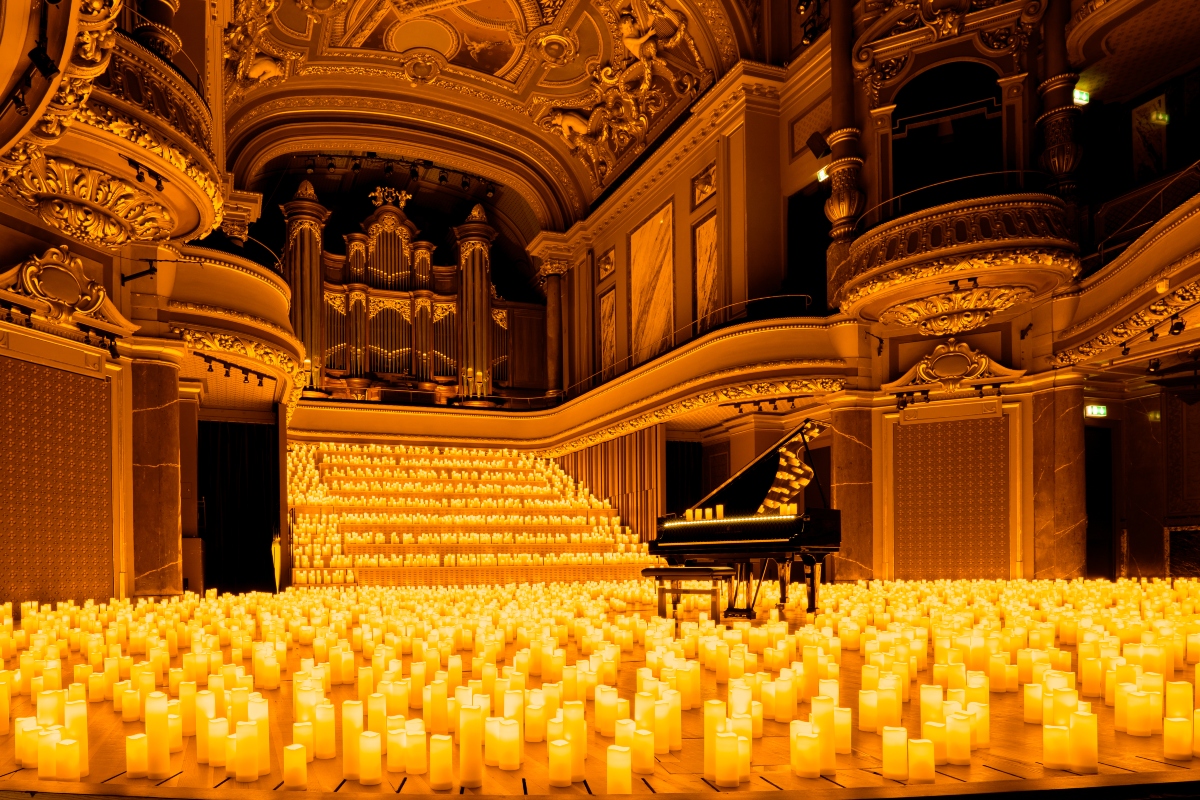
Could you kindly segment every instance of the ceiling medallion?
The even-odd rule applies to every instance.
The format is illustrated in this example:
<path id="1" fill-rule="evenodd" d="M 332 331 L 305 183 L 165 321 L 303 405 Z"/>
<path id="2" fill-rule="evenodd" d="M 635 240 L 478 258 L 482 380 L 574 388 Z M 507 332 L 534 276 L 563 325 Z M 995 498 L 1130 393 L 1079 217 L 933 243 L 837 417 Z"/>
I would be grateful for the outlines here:
<path id="1" fill-rule="evenodd" d="M 619 27 L 624 53 L 606 67 L 592 67 L 592 89 L 576 104 L 565 107 L 544 107 L 535 117 L 542 128 L 562 137 L 571 151 L 588 169 L 595 185 L 602 186 L 615 174 L 617 162 L 627 155 L 644 150 L 650 127 L 666 109 L 681 99 L 694 97 L 713 80 L 712 71 L 706 68 L 688 28 L 687 15 L 660 2 L 648 2 L 645 15 L 637 16 L 628 12 L 621 14 Z"/>
<path id="2" fill-rule="evenodd" d="M 541 57 L 544 62 L 550 67 L 559 67 L 568 65 L 575 60 L 579 53 L 580 47 L 578 39 L 574 32 L 565 27 L 560 30 L 544 27 L 532 31 L 527 40 L 527 46 Z"/>
<path id="3" fill-rule="evenodd" d="M 117 246 L 130 241 L 154 241 L 168 238 L 174 226 L 170 212 L 146 192 L 127 182 L 99 170 L 81 166 L 65 158 L 47 157 L 39 147 L 21 144 L 0 161 L 0 185 L 11 197 L 38 214 L 46 224 L 74 238 L 104 246 Z"/>
<path id="4" fill-rule="evenodd" d="M 957 290 L 892 306 L 882 313 L 879 321 L 885 325 L 917 326 L 920 333 L 930 336 L 951 335 L 980 327 L 987 323 L 993 315 L 1033 296 L 1032 290 L 1026 287 L 998 286 Z"/>

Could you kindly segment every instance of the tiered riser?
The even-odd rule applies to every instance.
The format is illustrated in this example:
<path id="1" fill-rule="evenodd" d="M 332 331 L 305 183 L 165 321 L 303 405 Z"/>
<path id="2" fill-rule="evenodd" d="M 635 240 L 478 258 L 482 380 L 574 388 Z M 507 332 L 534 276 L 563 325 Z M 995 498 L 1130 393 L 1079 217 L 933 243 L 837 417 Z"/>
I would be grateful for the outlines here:
<path id="1" fill-rule="evenodd" d="M 616 510 L 595 499 L 553 463 L 502 451 L 432 451 L 428 449 L 375 447 L 370 453 L 339 445 L 297 445 L 289 455 L 289 495 L 296 513 L 294 583 L 357 583 L 367 585 L 466 585 L 587 580 L 626 580 L 640 577 L 641 569 L 654 561 L 627 528 L 622 528 Z"/>

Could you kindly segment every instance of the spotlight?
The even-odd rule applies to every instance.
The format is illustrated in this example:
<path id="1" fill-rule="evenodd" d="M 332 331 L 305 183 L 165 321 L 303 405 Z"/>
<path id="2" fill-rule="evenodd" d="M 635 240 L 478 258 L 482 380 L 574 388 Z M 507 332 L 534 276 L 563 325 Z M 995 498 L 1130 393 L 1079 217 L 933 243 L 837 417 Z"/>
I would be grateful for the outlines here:
<path id="1" fill-rule="evenodd" d="M 1176 314 L 1172 317 L 1172 321 L 1169 329 L 1169 333 L 1174 336 L 1182 334 L 1185 329 L 1185 322 Z"/>
<path id="2" fill-rule="evenodd" d="M 244 379 L 243 383 L 248 385 L 249 381 L 249 373 L 244 373 Z"/>
<path id="3" fill-rule="evenodd" d="M 58 68 L 49 55 L 44 44 L 39 43 L 27 54 L 34 65 L 44 78 L 50 79 L 59 72 Z"/>
<path id="4" fill-rule="evenodd" d="M 468 191 L 470 188 L 470 181 L 469 176 L 463 175 L 461 181 L 461 186 L 464 191 Z"/>
<path id="5" fill-rule="evenodd" d="M 385 164 L 383 171 L 383 175 L 390 176 L 393 172 L 394 168 L 393 167 L 393 163 L 389 162 Z"/>
<path id="6" fill-rule="evenodd" d="M 155 187 L 157 191 L 162 192 L 164 187 L 163 186 L 163 181 L 161 176 L 155 175 Z"/>
<path id="7" fill-rule="evenodd" d="M 226 364 L 225 369 L 224 376 L 228 378 L 229 377 L 231 376 L 231 369 L 230 365 Z"/>
<path id="8" fill-rule="evenodd" d="M 417 163 L 414 163 L 410 165 L 409 175 L 411 180 L 416 181 L 420 179 L 420 169 Z"/>
<path id="9" fill-rule="evenodd" d="M 1159 337 L 1156 331 L 1155 327 L 1151 327 L 1150 331 L 1149 340 L 1151 342 L 1155 342 Z"/>
<path id="10" fill-rule="evenodd" d="M 1130 352 L 1129 342 L 1127 341 L 1122 344 L 1121 354 L 1124 356 L 1128 356 Z"/>
<path id="11" fill-rule="evenodd" d="M 206 358 L 205 360 L 207 364 L 207 372 L 214 372 L 212 360 Z"/>
<path id="12" fill-rule="evenodd" d="M 820 131 L 815 131 L 806 139 L 806 144 L 814 156 L 819 159 L 830 153 L 831 149 L 824 135 Z"/>
<path id="13" fill-rule="evenodd" d="M 139 183 L 145 182 L 146 175 L 141 166 L 137 166 L 136 179 Z"/>
<path id="14" fill-rule="evenodd" d="M 1160 368 L 1161 364 L 1161 360 L 1156 358 L 1149 361 L 1148 366 L 1148 372 L 1153 374 L 1158 372 Z"/>
<path id="15" fill-rule="evenodd" d="M 897 404 L 898 410 L 903 410 L 907 407 L 908 403 L 908 396 L 904 394 L 898 395 Z"/>
<path id="16" fill-rule="evenodd" d="M 441 170 L 439 174 L 438 180 L 440 184 L 445 185 L 448 181 L 448 175 L 445 170 Z"/>
<path id="17" fill-rule="evenodd" d="M 355 160 L 350 167 L 352 171 L 357 174 L 361 169 L 361 161 Z"/>
<path id="18" fill-rule="evenodd" d="M 20 116 L 24 117 L 29 115 L 29 109 L 25 101 L 23 89 L 17 88 L 12 95 L 12 100 L 18 114 Z"/>
<path id="19" fill-rule="evenodd" d="M 257 376 L 257 385 L 260 387 L 264 386 L 263 385 L 263 374 L 262 376 L 261 374 Z"/>
<path id="20" fill-rule="evenodd" d="M 495 193 L 495 189 L 493 185 L 488 184 L 485 195 L 489 199 L 493 197 Z"/>
<path id="21" fill-rule="evenodd" d="M 316 164 L 315 159 L 309 158 L 306 164 L 306 172 L 311 175 L 314 172 Z"/>
<path id="22" fill-rule="evenodd" d="M 335 168 L 335 164 L 334 159 L 330 157 L 327 163 L 327 171 L 330 173 L 334 172 Z"/>

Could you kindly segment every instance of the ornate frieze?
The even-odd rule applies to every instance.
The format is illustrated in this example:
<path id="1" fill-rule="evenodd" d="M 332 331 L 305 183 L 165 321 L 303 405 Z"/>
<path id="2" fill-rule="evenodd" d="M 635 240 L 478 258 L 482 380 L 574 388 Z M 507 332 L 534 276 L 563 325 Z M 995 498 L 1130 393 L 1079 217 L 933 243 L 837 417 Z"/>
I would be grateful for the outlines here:
<path id="1" fill-rule="evenodd" d="M 965 289 L 933 295 L 890 307 L 880 317 L 880 322 L 886 325 L 916 326 L 922 334 L 933 336 L 951 335 L 984 326 L 992 316 L 1032 297 L 1033 291 L 1027 287 L 1007 286 L 994 286 Z"/>
<path id="2" fill-rule="evenodd" d="M 290 354 L 283 350 L 250 337 L 219 331 L 177 327 L 172 327 L 171 331 L 182 339 L 191 350 L 228 353 L 254 361 L 284 374 L 292 384 L 285 400 L 289 419 L 300 397 L 306 382 L 303 365 Z M 300 353 L 301 360 L 305 354 Z"/>
<path id="3" fill-rule="evenodd" d="M 1200 302 L 1200 281 L 1192 281 L 1149 304 L 1146 308 L 1130 315 L 1107 330 L 1078 345 L 1056 353 L 1047 360 L 1055 367 L 1069 366 L 1085 361 L 1106 350 L 1119 346 L 1152 327 L 1165 324 L 1174 315 L 1184 311 Z"/>

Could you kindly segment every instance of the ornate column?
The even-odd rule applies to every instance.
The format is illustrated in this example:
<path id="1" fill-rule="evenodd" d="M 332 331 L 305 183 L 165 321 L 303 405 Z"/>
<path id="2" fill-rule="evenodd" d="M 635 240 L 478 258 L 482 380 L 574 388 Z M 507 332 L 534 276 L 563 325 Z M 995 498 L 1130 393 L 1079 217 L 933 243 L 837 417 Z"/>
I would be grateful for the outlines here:
<path id="1" fill-rule="evenodd" d="M 1044 111 L 1037 121 L 1043 138 L 1042 167 L 1056 179 L 1058 194 L 1071 204 L 1076 191 L 1074 174 L 1082 159 L 1082 152 L 1075 134 L 1076 122 L 1080 109 L 1074 102 L 1074 87 L 1079 77 L 1071 69 L 1067 54 L 1065 29 L 1070 17 L 1070 0 L 1049 0 L 1043 23 L 1045 79 L 1038 88 Z"/>
<path id="2" fill-rule="evenodd" d="M 291 202 L 281 205 L 287 228 L 287 241 L 283 259 L 284 275 L 292 294 L 290 316 L 295 334 L 304 346 L 306 355 L 311 361 L 310 384 L 320 386 L 324 354 L 322 320 L 324 309 L 324 297 L 322 268 L 323 226 L 330 212 L 320 205 L 312 185 L 306 179 L 300 185 Z"/>
<path id="3" fill-rule="evenodd" d="M 856 126 L 852 53 L 854 40 L 852 2 L 835 2 L 830 5 L 832 134 L 827 138 L 832 152 L 828 173 L 831 183 L 831 197 L 826 201 L 825 214 L 832 224 L 831 243 L 827 251 L 828 296 L 832 299 L 847 277 L 841 269 L 847 258 L 855 224 L 865 205 L 865 198 L 858 184 L 863 161 L 859 154 L 858 144 L 860 131 Z"/>
<path id="4" fill-rule="evenodd" d="M 464 398 L 483 398 L 491 393 L 491 368 L 490 337 L 491 317 L 490 244 L 497 234 L 488 224 L 482 206 L 476 205 L 469 215 L 466 223 L 453 229 L 459 248 L 460 281 L 458 298 L 459 318 L 459 397 Z"/>
<path id="5" fill-rule="evenodd" d="M 569 268 L 566 261 L 556 259 L 544 261 L 537 274 L 538 281 L 547 297 L 546 322 L 547 393 L 551 394 L 563 390 L 562 356 L 562 307 L 561 278 Z"/>
<path id="6" fill-rule="evenodd" d="M 137 596 L 182 594 L 182 539 L 180 449 L 179 365 L 161 360 L 135 360 L 132 365 L 132 389 L 133 567 L 132 595 Z"/>
<path id="7" fill-rule="evenodd" d="M 134 28 L 134 38 L 140 43 L 157 54 L 167 62 L 182 48 L 182 41 L 173 28 L 173 18 L 179 7 L 179 0 L 138 0 L 137 11 L 140 15 Z"/>

